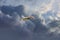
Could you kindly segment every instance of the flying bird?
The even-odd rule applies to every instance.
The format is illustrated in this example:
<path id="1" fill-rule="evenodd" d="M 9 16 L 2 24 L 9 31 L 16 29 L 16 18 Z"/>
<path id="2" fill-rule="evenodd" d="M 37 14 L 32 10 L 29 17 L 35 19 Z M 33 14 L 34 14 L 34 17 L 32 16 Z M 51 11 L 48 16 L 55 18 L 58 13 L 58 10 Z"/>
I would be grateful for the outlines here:
<path id="1" fill-rule="evenodd" d="M 24 17 L 20 20 L 25 20 L 23 21 L 33 19 L 35 18 L 32 16 L 27 16 L 29 17 Z"/>

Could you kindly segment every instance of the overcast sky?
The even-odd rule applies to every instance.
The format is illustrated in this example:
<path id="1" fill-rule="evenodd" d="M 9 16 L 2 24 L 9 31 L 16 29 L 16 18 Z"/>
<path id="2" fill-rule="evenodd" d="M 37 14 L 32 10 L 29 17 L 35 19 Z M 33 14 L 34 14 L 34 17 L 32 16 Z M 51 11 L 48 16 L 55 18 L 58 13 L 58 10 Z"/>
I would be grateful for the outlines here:
<path id="1" fill-rule="evenodd" d="M 5 16 L 5 14 L 1 9 L 0 12 L 0 40 L 60 40 L 60 25 L 59 27 L 60 23 L 60 0 L 0 0 L 0 7 L 5 6 L 9 7 L 8 8 L 9 9 L 4 11 L 8 12 Z M 21 16 L 26 16 L 24 15 L 31 16 L 32 15 L 36 18 L 33 20 L 29 20 L 25 21 L 19 19 L 21 19 Z M 16 10 L 20 10 L 18 9 L 17 8 L 19 5 L 23 5 L 24 6 L 24 10 L 23 8 L 24 12 L 19 11 L 22 13 L 18 14 L 20 13 Z M 8 10 L 14 10 L 11 12 L 14 12 L 13 16 L 9 16 L 11 15 L 8 13 L 12 13 Z M 11 5 L 13 7 L 10 8 Z M 46 24 L 51 23 L 48 25 Z M 14 8 L 15 6 L 16 8 Z M 17 11 L 14 11 L 15 10 Z M 56 20 L 58 21 L 55 21 Z"/>

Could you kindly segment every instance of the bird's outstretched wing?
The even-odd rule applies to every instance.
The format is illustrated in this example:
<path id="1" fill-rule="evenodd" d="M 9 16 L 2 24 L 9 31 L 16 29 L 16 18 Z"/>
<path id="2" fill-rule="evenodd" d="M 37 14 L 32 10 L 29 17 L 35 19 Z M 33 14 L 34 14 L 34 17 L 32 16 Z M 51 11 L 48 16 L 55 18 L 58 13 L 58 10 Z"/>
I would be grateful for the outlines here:
<path id="1" fill-rule="evenodd" d="M 26 21 L 24 20 L 29 20 L 31 18 L 26 17 L 21 19 L 23 20 Z"/>

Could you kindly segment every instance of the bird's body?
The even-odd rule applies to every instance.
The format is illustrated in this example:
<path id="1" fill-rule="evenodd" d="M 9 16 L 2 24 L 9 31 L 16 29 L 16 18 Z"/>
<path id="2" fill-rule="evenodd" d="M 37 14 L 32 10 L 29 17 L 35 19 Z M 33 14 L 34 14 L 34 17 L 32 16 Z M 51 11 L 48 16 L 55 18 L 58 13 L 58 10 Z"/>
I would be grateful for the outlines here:
<path id="1" fill-rule="evenodd" d="M 21 19 L 25 21 L 26 20 L 34 19 L 34 17 L 32 16 L 28 16 L 30 17 L 25 17 Z"/>

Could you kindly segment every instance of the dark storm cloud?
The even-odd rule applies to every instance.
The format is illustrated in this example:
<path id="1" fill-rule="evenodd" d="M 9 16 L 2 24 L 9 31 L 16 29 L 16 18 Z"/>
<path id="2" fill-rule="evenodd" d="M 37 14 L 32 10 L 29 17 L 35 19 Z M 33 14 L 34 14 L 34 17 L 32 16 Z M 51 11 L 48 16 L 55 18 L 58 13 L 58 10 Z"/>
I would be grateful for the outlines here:
<path id="1" fill-rule="evenodd" d="M 18 15 L 22 16 L 20 15 L 24 14 L 24 7 L 25 6 L 21 5 L 16 7 L 10 6 L 1 6 L 0 9 L 4 14 L 8 14 L 12 16 L 12 14 L 13 16 L 15 12 L 19 14 Z"/>

